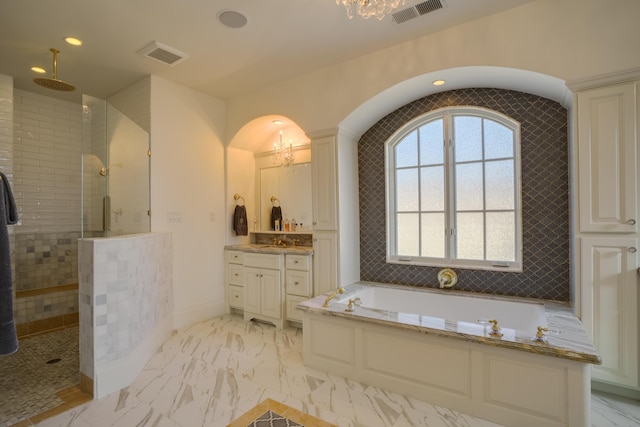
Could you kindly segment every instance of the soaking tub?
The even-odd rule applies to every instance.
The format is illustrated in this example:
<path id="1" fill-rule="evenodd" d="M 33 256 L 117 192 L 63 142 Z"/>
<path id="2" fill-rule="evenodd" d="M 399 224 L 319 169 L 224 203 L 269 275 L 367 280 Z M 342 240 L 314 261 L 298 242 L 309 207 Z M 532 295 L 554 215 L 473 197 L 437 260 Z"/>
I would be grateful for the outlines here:
<path id="1" fill-rule="evenodd" d="M 509 426 L 557 427 L 590 425 L 590 363 L 600 363 L 600 359 L 579 321 L 568 308 L 559 304 L 481 296 L 466 296 L 459 292 L 444 291 L 361 282 L 345 287 L 345 293 L 332 300 L 328 307 L 323 307 L 327 295 L 299 303 L 298 308 L 303 311 L 303 352 L 305 365 Z M 543 343 L 533 341 L 538 325 L 551 331 Z M 493 335 L 489 319 L 497 319 L 503 335 Z M 363 303 L 348 313 L 348 301 L 359 298 Z"/>

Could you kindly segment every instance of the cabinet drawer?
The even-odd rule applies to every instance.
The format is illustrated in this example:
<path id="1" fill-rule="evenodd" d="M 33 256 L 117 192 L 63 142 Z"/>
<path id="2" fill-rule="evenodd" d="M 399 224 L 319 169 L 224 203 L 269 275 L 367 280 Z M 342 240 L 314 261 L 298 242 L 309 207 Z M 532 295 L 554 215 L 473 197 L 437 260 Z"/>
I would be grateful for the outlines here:
<path id="1" fill-rule="evenodd" d="M 236 251 L 230 250 L 231 251 L 227 251 L 228 261 L 230 263 L 238 264 L 242 264 L 243 262 L 244 256 L 244 252 L 240 251 Z"/>
<path id="2" fill-rule="evenodd" d="M 282 267 L 282 256 L 280 255 L 265 254 L 255 253 L 244 253 L 244 265 L 248 267 L 263 268 L 267 269 L 280 270 Z"/>
<path id="3" fill-rule="evenodd" d="M 228 272 L 228 283 L 236 285 L 243 285 L 242 272 L 243 274 L 243 266 L 235 264 L 227 264 Z"/>
<path id="4" fill-rule="evenodd" d="M 287 270 L 286 275 L 286 290 L 287 294 L 290 294 L 305 297 L 309 297 L 311 294 L 311 284 L 310 277 L 308 272 Z"/>
<path id="5" fill-rule="evenodd" d="M 241 286 L 228 286 L 229 296 L 228 304 L 231 307 L 242 309 L 244 305 L 244 298 L 243 294 L 244 290 Z"/>
<path id="6" fill-rule="evenodd" d="M 287 254 L 285 263 L 287 269 L 300 270 L 308 271 L 310 266 L 310 255 L 295 255 Z"/>
<path id="7" fill-rule="evenodd" d="M 286 316 L 288 320 L 291 320 L 301 322 L 303 321 L 303 315 L 302 311 L 296 309 L 296 305 L 301 302 L 309 298 L 296 296 L 287 295 L 286 308 Z"/>

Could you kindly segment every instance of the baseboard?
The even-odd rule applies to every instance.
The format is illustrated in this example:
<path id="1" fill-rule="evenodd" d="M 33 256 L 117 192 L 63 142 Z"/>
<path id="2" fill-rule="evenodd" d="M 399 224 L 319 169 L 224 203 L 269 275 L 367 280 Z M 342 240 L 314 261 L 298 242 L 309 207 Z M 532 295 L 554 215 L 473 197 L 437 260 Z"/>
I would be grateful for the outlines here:
<path id="1" fill-rule="evenodd" d="M 174 311 L 173 320 L 174 318 L 174 329 L 180 329 L 191 324 L 209 319 L 213 317 L 220 316 L 225 313 L 225 307 L 224 300 L 221 301 L 211 300 L 210 301 L 186 308 Z"/>
<path id="2" fill-rule="evenodd" d="M 591 385 L 592 390 L 595 390 L 624 397 L 636 400 L 640 400 L 640 389 L 634 388 L 630 388 L 602 382 L 592 380 Z"/>
<path id="3" fill-rule="evenodd" d="M 168 339 L 172 332 L 173 328 L 173 318 L 169 314 L 130 354 L 120 359 L 111 362 L 103 366 L 99 366 L 95 368 L 95 374 L 93 395 L 94 399 L 98 399 L 130 385 L 138 374 L 143 368 L 160 346 Z"/>

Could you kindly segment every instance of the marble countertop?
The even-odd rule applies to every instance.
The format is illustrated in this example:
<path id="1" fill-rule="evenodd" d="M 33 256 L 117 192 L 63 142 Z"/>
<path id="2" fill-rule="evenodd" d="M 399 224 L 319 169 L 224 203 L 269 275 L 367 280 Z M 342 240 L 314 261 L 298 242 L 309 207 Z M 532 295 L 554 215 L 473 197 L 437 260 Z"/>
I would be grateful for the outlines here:
<path id="1" fill-rule="evenodd" d="M 298 304 L 297 308 L 303 311 L 338 317 L 351 318 L 366 322 L 392 326 L 450 338 L 517 350 L 593 364 L 601 364 L 601 359 L 586 332 L 580 320 L 574 315 L 572 310 L 568 305 L 557 302 L 496 296 L 430 288 L 421 288 L 365 282 L 359 282 L 345 287 L 345 293 L 339 297 L 343 301 L 348 301 L 349 295 L 354 294 L 364 286 L 385 286 L 407 288 L 421 292 L 435 292 L 513 301 L 532 301 L 545 304 L 548 331 L 545 342 L 532 341 L 536 331 L 519 331 L 507 329 L 501 339 L 488 334 L 489 328 L 464 322 L 445 320 L 443 325 L 442 319 L 408 313 L 399 313 L 359 306 L 352 312 L 344 312 L 347 304 L 332 300 L 328 308 L 322 307 L 327 295 L 322 295 Z"/>
<path id="2" fill-rule="evenodd" d="M 235 250 L 245 252 L 275 254 L 287 254 L 308 255 L 313 254 L 313 247 L 307 246 L 283 246 L 263 244 L 240 244 L 236 245 L 229 245 L 225 246 L 225 250 Z"/>

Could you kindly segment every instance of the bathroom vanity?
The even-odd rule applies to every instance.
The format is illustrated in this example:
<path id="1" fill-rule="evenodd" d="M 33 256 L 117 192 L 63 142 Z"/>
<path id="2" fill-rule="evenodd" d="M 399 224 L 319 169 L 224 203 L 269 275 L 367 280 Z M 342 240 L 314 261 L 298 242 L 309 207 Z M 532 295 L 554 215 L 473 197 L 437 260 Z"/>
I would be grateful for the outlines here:
<path id="1" fill-rule="evenodd" d="M 225 247 L 225 289 L 227 312 L 242 313 L 246 321 L 256 319 L 274 324 L 278 328 L 283 328 L 288 322 L 300 326 L 303 315 L 295 309 L 297 304 L 314 296 L 313 275 L 312 265 L 313 247 L 298 244 L 311 242 L 311 234 L 279 233 L 256 233 L 252 238 L 255 243 L 240 245 L 233 245 Z"/>

